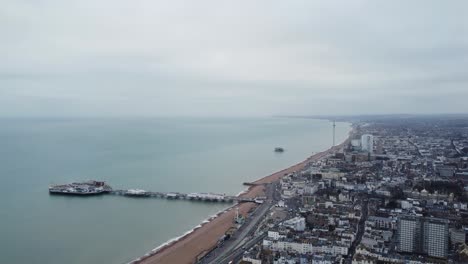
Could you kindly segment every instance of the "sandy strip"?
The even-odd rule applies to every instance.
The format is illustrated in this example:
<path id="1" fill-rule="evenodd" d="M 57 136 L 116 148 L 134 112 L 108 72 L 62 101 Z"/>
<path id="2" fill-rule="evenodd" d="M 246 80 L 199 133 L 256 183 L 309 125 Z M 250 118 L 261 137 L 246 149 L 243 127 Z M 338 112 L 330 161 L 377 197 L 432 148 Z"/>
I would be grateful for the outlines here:
<path id="1" fill-rule="evenodd" d="M 216 245 L 219 238 L 223 236 L 228 229 L 233 225 L 235 210 L 230 210 L 221 214 L 217 217 L 179 240 L 163 248 L 153 255 L 143 257 L 138 261 L 133 263 L 156 264 L 188 264 L 195 263 L 197 257 L 203 255 Z M 349 141 L 349 137 L 346 141 L 339 145 L 314 155 L 302 162 L 280 171 L 255 181 L 256 184 L 263 184 L 272 182 L 278 180 L 286 174 L 301 170 L 306 165 L 310 162 L 320 159 L 342 148 Z M 263 185 L 252 186 L 244 193 L 239 196 L 244 197 L 255 197 L 264 195 L 264 186 Z M 257 204 L 249 203 L 244 203 L 239 205 L 239 212 L 245 215 L 252 208 Z"/>
<path id="2" fill-rule="evenodd" d="M 236 212 L 232 209 L 222 214 L 210 222 L 201 227 L 175 243 L 167 247 L 156 254 L 136 263 L 165 263 L 169 264 L 188 263 L 194 263 L 198 255 L 201 255 L 209 250 L 216 245 L 219 238 L 224 235 L 227 230 L 233 225 L 233 220 Z M 256 205 L 252 203 L 245 203 L 240 205 L 239 206 L 239 212 L 245 214 Z"/>

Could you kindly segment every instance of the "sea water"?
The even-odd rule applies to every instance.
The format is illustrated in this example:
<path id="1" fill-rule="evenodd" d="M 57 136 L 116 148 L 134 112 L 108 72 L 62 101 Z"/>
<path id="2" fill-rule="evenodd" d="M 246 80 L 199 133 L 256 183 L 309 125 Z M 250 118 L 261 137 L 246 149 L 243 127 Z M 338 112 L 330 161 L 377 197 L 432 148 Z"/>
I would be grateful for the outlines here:
<path id="1" fill-rule="evenodd" d="M 47 189 L 50 184 L 59 184 L 92 179 L 105 181 L 115 189 L 128 189 L 133 188 L 164 192 L 211 192 L 230 195 L 235 195 L 246 188 L 241 183 L 252 181 L 299 162 L 312 154 L 329 148 L 332 144 L 332 124 L 326 120 L 287 118 L 39 118 L 22 118 L 18 119 L 0 119 L 0 263 L 125 263 L 146 253 L 174 237 L 180 236 L 217 212 L 226 208 L 230 204 L 169 200 L 150 198 L 133 198 L 108 195 L 84 197 L 50 196 Z M 351 128 L 349 123 L 336 123 L 336 142 L 343 142 Z M 286 151 L 278 154 L 273 151 L 275 147 L 283 147 Z"/>

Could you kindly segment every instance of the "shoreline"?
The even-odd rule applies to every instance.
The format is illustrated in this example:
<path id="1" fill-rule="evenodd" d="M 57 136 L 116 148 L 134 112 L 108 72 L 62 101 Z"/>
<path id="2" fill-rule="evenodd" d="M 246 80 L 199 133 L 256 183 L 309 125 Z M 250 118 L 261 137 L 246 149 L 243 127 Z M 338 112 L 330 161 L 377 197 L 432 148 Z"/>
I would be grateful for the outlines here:
<path id="1" fill-rule="evenodd" d="M 182 235 L 169 240 L 161 245 L 142 256 L 129 262 L 129 264 L 178 263 L 185 263 L 190 264 L 196 262 L 198 258 L 210 251 L 217 244 L 218 240 L 232 225 L 232 221 L 234 214 L 233 208 L 238 207 L 240 212 L 245 215 L 251 209 L 257 207 L 257 204 L 251 203 L 244 203 L 240 204 L 234 204 L 210 217 L 206 219 L 196 226 Z M 339 150 L 350 141 L 356 130 L 352 126 L 347 138 L 340 144 L 314 154 L 300 162 L 284 169 L 263 177 L 251 183 L 259 184 L 261 185 L 250 186 L 246 189 L 238 194 L 237 197 L 246 197 L 253 198 L 262 195 L 264 188 L 263 184 L 276 181 L 283 177 L 286 174 L 301 170 L 309 163 L 318 160 Z"/>
<path id="2" fill-rule="evenodd" d="M 220 215 L 229 211 L 233 209 L 236 205 L 237 204 L 232 204 L 232 205 L 224 209 L 219 211 L 215 214 L 205 219 L 198 225 L 187 231 L 182 235 L 177 237 L 175 237 L 165 242 L 159 246 L 153 249 L 144 255 L 129 262 L 128 263 L 128 264 L 139 263 L 144 260 L 164 251 L 165 249 L 170 247 L 179 242 L 188 236 L 189 236 L 197 230 L 201 228 L 205 225 L 209 223 L 213 220 L 220 216 Z"/>

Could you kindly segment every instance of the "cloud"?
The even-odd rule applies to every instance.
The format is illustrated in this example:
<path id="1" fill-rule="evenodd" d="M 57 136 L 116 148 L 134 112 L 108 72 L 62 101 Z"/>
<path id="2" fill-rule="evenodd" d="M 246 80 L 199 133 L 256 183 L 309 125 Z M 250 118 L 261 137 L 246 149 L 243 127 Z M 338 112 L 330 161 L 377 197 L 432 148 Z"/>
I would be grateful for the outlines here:
<path id="1" fill-rule="evenodd" d="M 127 1 L 123 0 L 83 1 L 22 1 L 4 0 L 0 12 L 0 98 L 0 114 L 8 115 L 240 115 L 382 113 L 389 112 L 467 112 L 466 106 L 459 101 L 468 94 L 465 70 L 468 64 L 468 21 L 464 13 L 468 6 L 464 0 L 442 3 L 435 1 L 274 1 Z M 433 102 L 440 106 L 434 111 Z"/>

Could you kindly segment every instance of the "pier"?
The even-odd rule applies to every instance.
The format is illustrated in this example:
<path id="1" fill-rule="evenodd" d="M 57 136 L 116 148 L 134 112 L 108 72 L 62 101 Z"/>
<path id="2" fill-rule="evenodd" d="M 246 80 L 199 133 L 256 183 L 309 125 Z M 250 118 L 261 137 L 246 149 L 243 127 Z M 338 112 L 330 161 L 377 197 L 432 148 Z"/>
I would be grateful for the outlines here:
<path id="1" fill-rule="evenodd" d="M 49 194 L 54 195 L 76 195 L 80 196 L 101 195 L 105 194 L 145 198 L 155 198 L 181 200 L 186 200 L 208 202 L 222 202 L 231 203 L 235 202 L 240 203 L 247 202 L 264 203 L 264 197 L 249 198 L 234 196 L 229 196 L 224 194 L 208 193 L 192 193 L 168 192 L 159 192 L 147 191 L 139 189 L 117 190 L 112 189 L 111 187 L 104 182 L 92 180 L 91 181 L 70 183 L 61 185 L 49 185 Z"/>
<path id="2" fill-rule="evenodd" d="M 112 190 L 108 194 L 126 196 L 130 197 L 153 198 L 167 199 L 180 200 L 185 200 L 207 202 L 223 202 L 230 203 L 235 202 L 242 203 L 246 202 L 263 203 L 263 198 L 249 198 L 233 196 L 228 196 L 223 194 L 205 193 L 189 193 L 189 194 L 177 192 L 155 192 L 136 189 L 132 189 L 128 190 Z"/>

